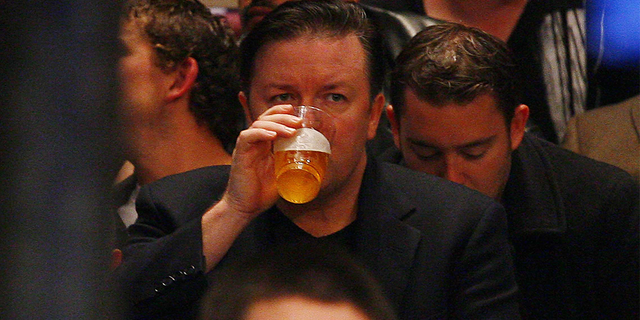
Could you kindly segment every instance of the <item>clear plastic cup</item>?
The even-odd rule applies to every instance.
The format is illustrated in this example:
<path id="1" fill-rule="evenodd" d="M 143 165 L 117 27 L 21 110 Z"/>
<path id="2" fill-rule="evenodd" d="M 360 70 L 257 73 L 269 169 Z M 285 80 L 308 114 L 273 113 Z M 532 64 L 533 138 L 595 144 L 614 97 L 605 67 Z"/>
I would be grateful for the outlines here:
<path id="1" fill-rule="evenodd" d="M 289 138 L 280 138 L 275 141 L 274 146 L 276 185 L 281 197 L 289 202 L 299 204 L 307 203 L 315 198 L 319 192 L 323 180 L 325 176 L 331 150 L 330 143 L 335 130 L 333 116 L 321 109 L 309 106 L 296 106 L 293 112 L 303 120 L 303 127 L 297 130 L 294 136 Z"/>

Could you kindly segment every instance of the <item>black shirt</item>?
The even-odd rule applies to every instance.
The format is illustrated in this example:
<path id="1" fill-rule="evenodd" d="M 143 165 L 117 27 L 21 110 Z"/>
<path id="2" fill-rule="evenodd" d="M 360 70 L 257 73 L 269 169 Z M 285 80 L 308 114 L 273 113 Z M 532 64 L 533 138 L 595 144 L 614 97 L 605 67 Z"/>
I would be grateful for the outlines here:
<path id="1" fill-rule="evenodd" d="M 274 244 L 278 245 L 298 243 L 302 243 L 341 248 L 351 253 L 355 253 L 355 242 L 354 237 L 356 225 L 356 221 L 344 228 L 330 235 L 320 237 L 316 237 L 308 233 L 299 227 L 276 208 L 275 207 L 267 212 L 269 224 L 271 224 L 270 231 L 270 237 Z"/>

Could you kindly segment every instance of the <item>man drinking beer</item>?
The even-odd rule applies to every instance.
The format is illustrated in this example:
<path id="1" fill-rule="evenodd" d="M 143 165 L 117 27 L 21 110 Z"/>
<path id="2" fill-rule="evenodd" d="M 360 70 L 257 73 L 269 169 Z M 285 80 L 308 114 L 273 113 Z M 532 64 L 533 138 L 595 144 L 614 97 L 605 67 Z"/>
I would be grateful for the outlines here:
<path id="1" fill-rule="evenodd" d="M 317 242 L 345 248 L 372 271 L 401 319 L 465 318 L 517 319 L 516 289 L 506 237 L 505 213 L 502 207 L 489 198 L 464 187 L 392 164 L 375 162 L 366 155 L 365 143 L 374 137 L 385 99 L 381 93 L 383 74 L 377 55 L 379 39 L 363 11 L 357 4 L 335 0 L 288 2 L 271 13 L 255 26 L 241 44 L 241 75 L 245 87 L 239 96 L 251 124 L 238 138 L 227 185 L 204 180 L 213 172 L 223 175 L 219 167 L 204 168 L 200 177 L 194 176 L 181 180 L 160 181 L 144 186 L 138 199 L 139 220 L 132 226 L 130 244 L 124 248 L 124 262 L 117 271 L 135 317 L 150 318 L 158 316 L 187 318 L 192 315 L 207 285 L 207 275 L 224 273 L 230 263 L 284 243 Z M 301 118 L 294 115 L 294 106 L 313 106 L 333 114 L 335 126 L 327 169 L 317 197 L 305 204 L 293 204 L 281 198 L 276 190 L 273 145 L 276 140 L 292 138 L 303 125 Z M 205 211 L 194 205 L 209 201 L 211 207 Z"/>

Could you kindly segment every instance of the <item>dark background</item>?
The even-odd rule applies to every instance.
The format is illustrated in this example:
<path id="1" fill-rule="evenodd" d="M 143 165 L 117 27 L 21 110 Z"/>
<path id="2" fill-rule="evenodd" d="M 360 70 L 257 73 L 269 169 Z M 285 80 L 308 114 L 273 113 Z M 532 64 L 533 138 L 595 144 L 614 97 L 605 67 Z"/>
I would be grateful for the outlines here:
<path id="1" fill-rule="evenodd" d="M 110 246 L 112 218 L 106 196 L 117 167 L 114 108 L 116 103 L 116 86 L 115 75 L 119 1 L 87 0 L 40 1 L 0 1 L 0 136 L 0 282 L 0 319 L 104 319 L 103 312 L 116 309 L 106 280 L 111 254 Z"/>

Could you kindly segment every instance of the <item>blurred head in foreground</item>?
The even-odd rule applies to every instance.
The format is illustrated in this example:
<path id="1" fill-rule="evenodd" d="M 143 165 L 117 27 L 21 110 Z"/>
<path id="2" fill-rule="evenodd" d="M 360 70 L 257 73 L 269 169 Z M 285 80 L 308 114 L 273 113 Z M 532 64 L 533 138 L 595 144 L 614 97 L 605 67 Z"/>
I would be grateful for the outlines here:
<path id="1" fill-rule="evenodd" d="M 230 272 L 224 273 L 212 282 L 213 286 L 202 301 L 201 320 L 307 320 L 341 319 L 346 320 L 390 320 L 397 319 L 377 283 L 365 269 L 345 253 L 324 246 L 290 245 L 282 247 L 229 268 Z"/>

